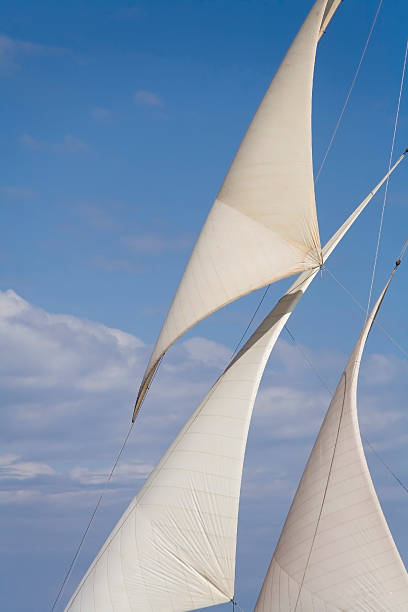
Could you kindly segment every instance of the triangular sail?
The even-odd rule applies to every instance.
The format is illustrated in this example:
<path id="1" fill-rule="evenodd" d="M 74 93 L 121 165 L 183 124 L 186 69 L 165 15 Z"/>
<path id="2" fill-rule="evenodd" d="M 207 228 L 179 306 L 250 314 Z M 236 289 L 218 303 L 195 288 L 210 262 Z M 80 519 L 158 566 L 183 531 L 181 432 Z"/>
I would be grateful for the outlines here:
<path id="1" fill-rule="evenodd" d="M 408 577 L 386 522 L 373 486 L 364 454 L 358 425 L 356 393 L 361 356 L 369 332 L 389 284 L 390 280 L 380 296 L 363 330 L 339 383 L 310 456 L 287 518 L 257 602 L 254 612 L 299 612 L 313 610 L 325 612 L 386 612 L 402 612 L 408 610 Z"/>
<path id="2" fill-rule="evenodd" d="M 257 331 L 257 337 L 251 339 L 217 382 L 161 460 L 116 526 L 66 608 L 70 612 L 87 612 L 94 609 L 100 612 L 175 612 L 196 609 L 229 601 L 234 593 L 236 538 L 240 488 L 247 435 L 255 397 L 265 364 L 280 331 L 302 293 L 302 287 L 310 282 L 316 271 L 293 293 L 282 300 Z"/>
<path id="3" fill-rule="evenodd" d="M 267 284 L 300 272 L 318 267 L 322 262 L 315 201 L 312 160 L 311 125 L 312 88 L 316 48 L 318 41 L 339 3 L 337 0 L 317 0 L 282 62 L 253 119 L 227 174 L 190 258 L 152 354 L 141 385 L 135 407 L 135 417 L 161 357 L 173 342 L 196 323 L 223 306 L 248 293 Z"/>
<path id="4" fill-rule="evenodd" d="M 84 612 L 95 609 L 99 612 L 144 612 L 189 610 L 227 601 L 233 597 L 237 521 L 240 485 L 248 428 L 258 387 L 266 363 L 280 333 L 297 303 L 318 272 L 314 270 L 302 273 L 232 361 L 171 446 L 115 527 L 66 608 L 67 612 Z M 323 254 L 326 259 L 386 179 L 387 174 L 324 247 Z M 401 162 L 402 155 L 391 171 Z"/>

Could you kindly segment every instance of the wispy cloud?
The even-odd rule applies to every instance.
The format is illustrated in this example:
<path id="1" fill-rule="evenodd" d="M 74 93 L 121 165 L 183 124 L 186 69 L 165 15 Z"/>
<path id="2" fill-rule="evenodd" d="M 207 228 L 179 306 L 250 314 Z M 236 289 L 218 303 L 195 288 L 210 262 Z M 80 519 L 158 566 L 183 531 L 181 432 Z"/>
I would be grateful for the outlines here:
<path id="1" fill-rule="evenodd" d="M 140 479 L 145 479 L 152 470 L 154 465 L 148 464 L 144 464 L 135 462 L 129 463 L 124 462 L 119 465 L 115 474 L 115 482 L 124 484 Z M 71 479 L 85 485 L 96 485 L 105 483 L 111 468 L 107 466 L 105 470 L 91 470 L 86 467 L 79 467 L 79 466 L 72 469 L 69 474 Z"/>
<path id="2" fill-rule="evenodd" d="M 108 109 L 103 107 L 95 106 L 97 107 L 93 107 L 90 111 L 92 118 L 98 121 L 105 121 L 110 118 L 112 112 Z"/>
<path id="3" fill-rule="evenodd" d="M 142 263 L 133 261 L 129 261 L 129 259 L 120 258 L 114 257 L 109 257 L 102 255 L 98 255 L 91 259 L 91 265 L 95 267 L 112 273 L 120 271 L 138 275 L 146 273 L 147 268 Z"/>
<path id="4" fill-rule="evenodd" d="M 84 217 L 91 228 L 98 230 L 108 230 L 117 227 L 118 225 L 117 219 L 103 207 L 104 203 L 93 202 L 91 199 L 90 201 L 80 201 L 75 203 L 77 209 L 80 215 Z M 110 206 L 120 207 L 121 206 L 120 202 L 109 202 Z"/>
<path id="5" fill-rule="evenodd" d="M 139 89 L 134 95 L 134 101 L 139 105 L 156 108 L 165 107 L 165 101 L 155 93 L 144 89 Z"/>
<path id="6" fill-rule="evenodd" d="M 127 432 L 136 391 L 150 351 L 144 343 L 134 335 L 74 316 L 47 312 L 35 307 L 11 291 L 0 293 L 0 342 L 8 360 L 0 360 L 0 386 L 2 390 L 2 432 L 4 440 L 0 462 L 0 501 L 7 539 L 2 545 L 2 551 L 14 551 L 16 538 L 42 548 L 47 536 L 58 551 L 78 536 L 100 494 L 105 491 L 102 524 L 114 524 L 156 462 L 216 379 L 229 356 L 230 348 L 202 337 L 181 341 L 169 351 L 150 391 L 114 476 L 105 490 L 105 479 Z M 295 361 L 297 350 L 288 343 L 282 341 L 271 359 L 255 408 L 247 454 L 241 508 L 241 531 L 253 547 L 259 547 L 269 532 L 271 522 L 281 525 L 329 401 L 319 382 L 312 387 L 310 369 Z M 385 413 L 383 387 L 371 383 L 369 376 L 360 394 L 365 414 Z M 406 446 L 407 419 L 401 403 L 396 402 L 397 409 L 387 419 L 388 438 Z M 99 548 L 106 534 L 101 529 L 89 544 L 89 557 Z M 376 449 L 385 438 L 383 421 L 376 416 Z M 342 366 L 335 355 L 326 362 L 335 364 L 335 376 L 339 377 Z M 257 500 L 257 526 L 253 527 L 253 502 Z M 396 376 L 393 392 L 406 381 Z M 378 397 L 372 405 L 370 392 Z"/>
<path id="7" fill-rule="evenodd" d="M 51 476 L 55 474 L 55 470 L 50 466 L 45 463 L 29 461 L 18 461 L 19 456 L 15 455 L 4 455 L 0 457 L 0 480 L 26 480 L 35 478 L 39 476 Z"/>
<path id="8" fill-rule="evenodd" d="M 22 135 L 21 141 L 27 148 L 47 152 L 87 152 L 91 147 L 83 140 L 71 134 L 66 134 L 62 142 L 52 143 L 38 140 L 28 133 Z"/>
<path id="9" fill-rule="evenodd" d="M 227 365 L 231 357 L 231 349 L 218 343 L 202 337 L 196 337 L 186 340 L 183 344 L 183 346 L 192 361 L 223 368 Z"/>
<path id="10" fill-rule="evenodd" d="M 132 237 L 123 238 L 123 243 L 132 250 L 139 253 L 144 253 L 152 255 L 159 255 L 164 252 L 185 250 L 191 246 L 192 241 L 190 237 L 184 236 L 177 236 L 173 238 L 170 238 L 157 233 L 148 232 Z"/>
<path id="11" fill-rule="evenodd" d="M 21 61 L 24 56 L 61 55 L 74 56 L 70 50 L 60 47 L 40 44 L 13 38 L 0 33 L 0 74 L 6 75 L 11 74 L 20 68 Z"/>

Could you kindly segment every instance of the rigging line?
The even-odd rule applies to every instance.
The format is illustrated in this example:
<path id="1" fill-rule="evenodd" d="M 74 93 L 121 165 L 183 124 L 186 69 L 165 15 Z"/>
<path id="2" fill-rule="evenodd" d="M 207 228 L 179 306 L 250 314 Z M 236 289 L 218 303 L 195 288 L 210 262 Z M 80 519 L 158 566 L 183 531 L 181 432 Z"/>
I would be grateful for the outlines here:
<path id="1" fill-rule="evenodd" d="M 334 393 L 320 374 L 313 364 L 304 350 L 300 346 L 297 342 L 294 336 L 287 326 L 285 324 L 285 329 L 294 343 L 294 345 L 305 359 L 306 363 L 307 363 L 322 385 L 329 394 L 331 398 Z M 408 493 L 408 488 L 379 454 L 365 436 L 361 435 L 364 442 L 393 477 L 400 486 Z M 408 246 L 408 238 L 406 243 Z"/>
<path id="2" fill-rule="evenodd" d="M 346 374 L 344 371 L 342 378 L 344 377 L 344 387 L 343 398 L 335 440 L 326 483 L 317 520 L 310 548 L 306 562 L 295 605 L 294 612 L 297 610 L 302 590 L 313 551 L 322 515 L 325 502 L 327 495 L 332 473 L 333 466 L 337 448 L 342 423 L 346 393 Z"/>
<path id="3" fill-rule="evenodd" d="M 315 183 L 317 183 L 335 138 L 353 90 L 359 74 L 360 70 L 362 64 L 379 14 L 382 6 L 383 0 L 380 0 L 365 44 L 362 53 L 361 57 L 348 92 L 344 103 L 325 153 L 322 161 L 316 176 Z"/>
<path id="4" fill-rule="evenodd" d="M 240 339 L 236 345 L 230 359 L 232 359 L 236 354 L 241 344 L 247 333 L 255 318 L 255 317 L 259 310 L 269 290 L 270 286 L 270 283 L 266 288 L 261 299 L 250 320 L 247 326 Z"/>
<path id="5" fill-rule="evenodd" d="M 384 334 L 397 349 L 408 359 L 408 352 L 376 319 L 374 323 Z M 361 311 L 365 313 L 365 309 L 362 305 L 352 293 L 352 292 L 343 285 L 336 277 L 326 265 L 324 265 L 324 270 L 327 271 L 332 278 L 351 298 Z M 398 260 L 401 260 L 407 248 L 408 244 L 408 240 L 407 238 Z"/>
<path id="6" fill-rule="evenodd" d="M 324 388 L 327 390 L 330 396 L 334 393 L 333 392 L 315 367 L 309 358 L 306 353 L 296 341 L 292 333 L 289 329 L 287 325 L 285 324 L 284 328 L 292 340 L 294 345 L 302 355 L 306 362 L 319 380 Z"/>
<path id="7" fill-rule="evenodd" d="M 408 246 L 408 238 L 407 238 L 402 248 L 398 259 L 401 260 L 404 256 Z"/>
<path id="8" fill-rule="evenodd" d="M 59 600 L 68 581 L 87 535 L 104 496 L 108 485 L 111 479 L 119 461 L 127 442 L 131 433 L 134 423 L 132 422 L 122 444 L 122 445 L 109 474 L 106 480 L 102 491 L 99 498 L 81 538 L 80 542 L 77 548 L 70 565 L 66 573 L 57 595 L 50 610 L 53 611 Z"/>
<path id="9" fill-rule="evenodd" d="M 368 317 L 376 269 L 381 238 L 382 232 L 384 215 L 388 192 L 389 182 L 389 176 L 386 181 L 382 208 L 378 233 L 376 248 L 372 272 L 368 299 L 366 311 L 366 321 Z M 388 172 L 391 167 L 397 129 L 399 117 L 402 94 L 406 69 L 408 49 L 408 38 L 406 43 L 403 66 L 398 101 L 394 125 L 389 161 Z"/>
<path id="10" fill-rule="evenodd" d="M 244 612 L 244 610 L 236 600 L 237 599 L 232 598 L 233 608 L 233 610 L 235 606 L 242 612 Z"/>
<path id="11" fill-rule="evenodd" d="M 408 488 L 386 463 L 367 439 L 363 435 L 362 437 L 364 442 L 374 454 L 377 458 L 400 485 L 408 494 Z"/>

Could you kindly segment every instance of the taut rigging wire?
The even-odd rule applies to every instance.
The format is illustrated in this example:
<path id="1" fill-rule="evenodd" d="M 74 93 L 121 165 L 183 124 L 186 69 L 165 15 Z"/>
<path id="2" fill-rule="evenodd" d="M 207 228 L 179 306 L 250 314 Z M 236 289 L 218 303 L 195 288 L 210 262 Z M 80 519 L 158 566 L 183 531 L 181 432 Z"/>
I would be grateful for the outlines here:
<path id="1" fill-rule="evenodd" d="M 73 569 L 89 530 L 101 503 L 109 483 L 117 466 L 124 449 L 131 433 L 134 423 L 132 422 L 122 444 L 122 445 L 111 470 L 106 480 L 102 491 L 82 536 L 79 544 L 76 550 L 70 565 L 61 584 L 60 588 L 51 609 L 53 611 L 59 600 L 62 595 L 64 589 Z"/>
<path id="2" fill-rule="evenodd" d="M 334 129 L 320 166 L 316 176 L 315 183 L 317 183 L 336 136 L 353 90 L 359 74 L 367 49 L 382 6 L 383 0 L 380 0 L 365 44 L 356 70 L 351 84 L 345 99 L 345 101 L 339 115 Z"/>
<path id="3" fill-rule="evenodd" d="M 382 232 L 383 223 L 385 208 L 387 200 L 389 181 L 389 177 L 387 177 L 384 194 L 382 209 L 381 213 L 376 247 L 371 278 L 368 301 L 366 311 L 366 320 L 368 317 L 371 300 L 376 269 L 377 263 Z M 408 49 L 408 38 L 406 44 L 403 65 L 400 86 L 397 107 L 395 118 L 389 161 L 388 172 L 391 167 L 397 129 L 404 81 L 406 69 Z"/>
<path id="4" fill-rule="evenodd" d="M 112 468 L 105 482 L 104 487 L 81 538 L 70 565 L 67 571 L 51 609 L 53 611 L 59 600 L 68 581 L 87 535 L 104 496 L 108 485 L 118 464 L 133 428 L 134 421 L 132 421 Z M 383 0 L 380 1 L 373 21 L 358 65 L 341 111 L 321 164 L 316 177 L 315 182 L 317 182 L 325 163 L 335 138 L 355 84 L 371 38 L 382 4 Z M 240 339 L 236 345 L 232 356 L 234 356 L 245 337 L 253 322 L 269 290 L 270 285 L 268 285 L 265 290 L 247 326 Z M 233 606 L 236 605 L 242 610 L 237 602 L 233 599 Z M 293 341 L 295 340 L 285 324 L 285 328 L 292 337 Z M 404 252 L 408 244 L 408 238 L 404 248 Z M 311 362 L 307 358 L 307 361 L 313 369 Z M 406 55 L 405 54 L 404 71 L 405 72 Z M 318 375 L 322 383 L 323 379 Z M 407 42 L 407 51 L 408 49 L 408 40 Z M 388 467 L 390 473 L 393 473 Z M 329 388 L 324 384 L 327 389 Z"/>

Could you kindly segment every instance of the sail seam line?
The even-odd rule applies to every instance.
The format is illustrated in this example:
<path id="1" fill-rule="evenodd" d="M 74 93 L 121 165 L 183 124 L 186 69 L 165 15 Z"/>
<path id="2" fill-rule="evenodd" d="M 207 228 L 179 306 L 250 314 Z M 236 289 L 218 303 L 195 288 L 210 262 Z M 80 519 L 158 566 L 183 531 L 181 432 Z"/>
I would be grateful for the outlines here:
<path id="1" fill-rule="evenodd" d="M 318 517 L 316 526 L 311 544 L 302 579 L 299 589 L 294 611 L 296 612 L 307 571 L 313 550 L 316 537 L 320 522 L 329 485 L 338 442 L 342 422 L 347 384 L 347 379 L 346 372 L 344 372 L 342 378 L 344 377 L 344 385 L 343 398 L 337 431 L 336 439 L 334 445 L 332 458 L 330 463 L 326 486 L 324 492 Z"/>

